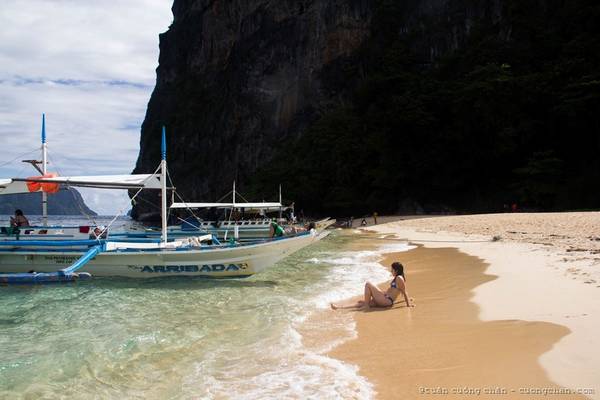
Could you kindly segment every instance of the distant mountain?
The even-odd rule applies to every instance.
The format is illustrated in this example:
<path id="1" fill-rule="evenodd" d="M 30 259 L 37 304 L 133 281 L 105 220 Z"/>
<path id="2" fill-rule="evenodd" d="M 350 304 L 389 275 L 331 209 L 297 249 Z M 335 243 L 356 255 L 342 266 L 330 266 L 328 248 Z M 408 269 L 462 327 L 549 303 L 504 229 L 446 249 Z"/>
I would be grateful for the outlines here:
<path id="1" fill-rule="evenodd" d="M 86 205 L 80 193 L 76 190 L 72 188 L 61 189 L 58 193 L 48 195 L 48 214 L 51 215 L 98 215 Z M 32 193 L 30 194 L 17 194 L 0 196 L 0 214 L 7 214 L 12 215 L 16 209 L 21 209 L 27 215 L 42 215 L 41 193 Z"/>

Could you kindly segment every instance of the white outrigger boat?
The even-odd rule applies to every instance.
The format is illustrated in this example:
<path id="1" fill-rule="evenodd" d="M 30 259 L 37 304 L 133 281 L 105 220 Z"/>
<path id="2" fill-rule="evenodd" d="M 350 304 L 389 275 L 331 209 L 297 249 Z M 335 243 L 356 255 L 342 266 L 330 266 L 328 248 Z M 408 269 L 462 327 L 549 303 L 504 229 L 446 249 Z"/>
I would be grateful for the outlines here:
<path id="1" fill-rule="evenodd" d="M 206 245 L 201 243 L 203 239 L 212 239 L 199 237 L 195 244 L 193 239 L 165 243 L 112 241 L 88 241 L 34 242 L 35 249 L 10 243 L 8 247 L 3 243 L 0 253 L 0 272 L 14 272 L 18 274 L 0 274 L 0 283 L 18 283 L 18 281 L 29 281 L 28 276 L 34 279 L 38 272 L 53 273 L 62 270 L 67 281 L 80 278 L 74 275 L 70 280 L 68 275 L 73 274 L 80 270 L 95 276 L 119 276 L 133 278 L 146 278 L 170 276 L 200 276 L 214 278 L 238 278 L 247 277 L 262 271 L 292 253 L 323 238 L 329 232 L 323 232 L 319 234 L 307 232 L 293 237 L 286 237 L 260 242 L 230 245 Z"/>
<path id="2" fill-rule="evenodd" d="M 232 239 L 239 241 L 244 241 L 260 239 L 266 239 L 271 237 L 270 230 L 273 219 L 266 216 L 270 212 L 278 211 L 280 216 L 277 222 L 282 223 L 281 212 L 289 207 L 284 207 L 281 201 L 281 191 L 279 202 L 242 202 L 236 201 L 236 190 L 234 181 L 231 202 L 224 202 L 220 201 L 207 203 L 191 202 L 173 202 L 169 208 L 173 213 L 179 210 L 187 210 L 190 215 L 186 218 L 177 218 L 179 224 L 168 227 L 168 233 L 170 237 L 185 237 L 195 234 L 211 234 L 224 241 Z M 192 210 L 213 210 L 211 217 L 217 219 L 203 219 L 197 216 Z M 137 234 L 141 236 L 150 236 L 159 232 L 158 228 L 147 228 Z M 258 218 L 243 218 L 247 215 L 258 215 Z M 235 213 L 239 214 L 237 218 L 233 217 Z M 131 229 L 130 234 L 136 231 Z"/>
<path id="3" fill-rule="evenodd" d="M 270 238 L 272 234 L 271 227 L 274 220 L 288 233 L 294 233 L 307 227 L 295 224 L 295 217 L 292 221 L 282 217 L 283 211 L 292 210 L 293 216 L 293 206 L 284 206 L 282 202 L 281 185 L 279 189 L 279 202 L 247 202 L 236 190 L 235 180 L 232 191 L 226 195 L 232 194 L 232 202 L 213 202 L 209 203 L 187 202 L 173 202 L 170 206 L 170 210 L 179 210 L 184 209 L 190 212 L 190 216 L 184 219 L 177 218 L 181 224 L 168 227 L 168 233 L 170 237 L 185 237 L 195 234 L 213 234 L 220 240 L 229 240 L 244 241 Z M 216 210 L 215 215 L 220 213 L 223 218 L 216 220 L 204 220 L 195 215 L 192 210 Z M 334 224 L 335 220 L 326 218 L 313 223 L 315 229 L 319 232 Z M 158 228 L 146 228 L 138 236 L 150 236 L 158 232 Z M 268 213 L 279 213 L 277 219 L 267 217 Z M 237 196 L 242 197 L 243 202 L 237 201 Z"/>
<path id="4" fill-rule="evenodd" d="M 259 239 L 266 239 L 271 237 L 271 225 L 273 218 L 267 217 L 268 214 L 278 212 L 278 223 L 283 225 L 288 233 L 297 231 L 299 227 L 295 224 L 290 225 L 282 216 L 283 212 L 291 209 L 293 214 L 293 206 L 284 206 L 282 201 L 281 185 L 279 186 L 279 202 L 248 202 L 236 190 L 236 185 L 233 181 L 233 190 L 225 195 L 219 201 L 210 203 L 201 203 L 173 202 L 169 208 L 170 211 L 185 209 L 189 211 L 190 216 L 186 219 L 178 218 L 179 224 L 169 225 L 167 229 L 168 237 L 173 238 L 181 238 L 209 234 L 215 235 L 219 240 L 249 241 Z M 48 225 L 47 204 L 49 195 L 42 189 L 42 224 L 15 229 L 11 227 L 0 227 L 0 242 L 17 240 L 30 241 L 78 240 L 95 239 L 101 232 L 102 238 L 122 239 L 127 238 L 159 238 L 162 232 L 161 227 L 154 227 L 132 226 L 121 232 L 108 231 L 105 227 L 93 221 L 85 225 Z M 32 164 L 42 176 L 51 177 L 47 173 L 47 149 L 45 125 L 45 116 L 43 116 L 41 140 L 42 146 L 42 161 L 30 160 L 23 161 Z M 212 209 L 217 211 L 214 216 L 220 213 L 223 218 L 215 220 L 204 220 L 196 216 L 192 211 L 198 209 Z M 313 222 L 318 233 L 335 223 L 332 219 L 327 218 Z M 12 180 L 0 180 L 0 194 L 11 194 L 10 190 L 3 186 Z M 232 202 L 221 202 L 228 194 L 232 194 Z M 242 215 L 241 219 L 232 218 L 235 211 Z M 243 216 L 255 216 L 248 219 Z M 124 179 L 129 176 L 126 175 L 120 178 Z M 243 199 L 241 203 L 237 198 Z"/>
<path id="5" fill-rule="evenodd" d="M 161 239 L 126 237 L 115 239 L 71 240 L 10 240 L 0 241 L 0 283 L 27 283 L 69 281 L 97 276 L 117 276 L 135 278 L 145 278 L 175 276 L 197 276 L 213 278 L 237 278 L 246 277 L 262 271 L 290 254 L 327 236 L 327 231 L 318 232 L 313 230 L 269 240 L 258 240 L 245 243 L 232 243 L 222 244 L 212 235 L 192 236 L 174 240 L 168 238 L 167 219 L 167 170 L 165 129 L 163 126 L 161 162 L 154 174 L 103 176 L 16 178 L 0 180 L 0 194 L 32 193 L 32 183 L 41 183 L 33 188 L 40 192 L 44 185 L 59 185 L 113 189 L 137 189 L 136 196 L 142 190 L 161 190 Z"/>

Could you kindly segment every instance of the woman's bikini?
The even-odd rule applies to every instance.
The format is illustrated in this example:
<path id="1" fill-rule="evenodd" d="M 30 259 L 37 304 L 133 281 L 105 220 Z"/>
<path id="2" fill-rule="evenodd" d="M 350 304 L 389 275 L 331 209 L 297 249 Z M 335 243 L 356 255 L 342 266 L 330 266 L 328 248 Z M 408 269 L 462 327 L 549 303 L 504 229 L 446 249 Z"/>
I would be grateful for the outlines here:
<path id="1" fill-rule="evenodd" d="M 386 293 L 384 295 L 390 302 L 390 306 L 393 306 L 394 304 L 394 299 Z M 398 289 L 397 286 L 396 282 L 396 278 L 395 276 L 390 285 L 390 288 Z"/>

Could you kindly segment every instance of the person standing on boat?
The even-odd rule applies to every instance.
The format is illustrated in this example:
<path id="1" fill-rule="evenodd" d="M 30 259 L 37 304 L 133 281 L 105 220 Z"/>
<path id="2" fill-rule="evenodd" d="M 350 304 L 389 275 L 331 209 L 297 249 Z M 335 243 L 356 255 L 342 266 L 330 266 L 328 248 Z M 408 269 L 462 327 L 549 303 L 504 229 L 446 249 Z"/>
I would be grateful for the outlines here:
<path id="1" fill-rule="evenodd" d="M 13 227 L 26 227 L 30 226 L 28 219 L 23 214 L 22 210 L 18 209 L 16 210 L 15 211 L 15 216 L 10 218 L 10 225 Z"/>
<path id="2" fill-rule="evenodd" d="M 292 203 L 292 205 L 287 208 L 286 213 L 286 217 L 288 221 L 288 223 L 293 224 L 296 222 L 296 218 L 294 214 L 294 208 L 293 210 L 294 203 Z"/>
<path id="3" fill-rule="evenodd" d="M 230 219 L 236 222 L 236 223 L 240 221 L 241 217 L 241 214 L 239 210 L 240 209 L 234 208 L 231 213 Z"/>

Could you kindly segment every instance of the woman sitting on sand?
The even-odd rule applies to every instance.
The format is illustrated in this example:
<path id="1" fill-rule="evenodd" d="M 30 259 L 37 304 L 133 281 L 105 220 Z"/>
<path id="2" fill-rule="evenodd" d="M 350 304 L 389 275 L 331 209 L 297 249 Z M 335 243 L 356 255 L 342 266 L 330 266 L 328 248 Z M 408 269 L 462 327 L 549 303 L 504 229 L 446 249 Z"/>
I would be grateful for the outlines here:
<path id="1" fill-rule="evenodd" d="M 391 271 L 394 276 L 389 288 L 384 292 L 374 285 L 369 282 L 365 283 L 364 296 L 364 300 L 361 300 L 356 303 L 348 305 L 337 305 L 331 302 L 331 308 L 335 310 L 338 309 L 363 308 L 368 309 L 371 307 L 391 307 L 400 293 L 402 293 L 408 307 L 414 307 L 414 304 L 411 303 L 407 293 L 405 284 L 406 280 L 404 273 L 404 268 L 402 264 L 398 262 L 394 262 L 391 266 Z"/>

